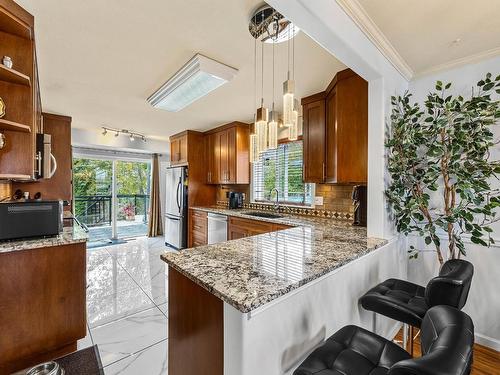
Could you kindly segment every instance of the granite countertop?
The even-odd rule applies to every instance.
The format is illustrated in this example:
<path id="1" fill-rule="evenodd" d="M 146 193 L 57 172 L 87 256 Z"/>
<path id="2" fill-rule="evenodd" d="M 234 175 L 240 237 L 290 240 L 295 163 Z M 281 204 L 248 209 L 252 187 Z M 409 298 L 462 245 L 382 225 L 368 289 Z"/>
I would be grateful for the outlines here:
<path id="1" fill-rule="evenodd" d="M 20 240 L 8 241 L 0 242 L 0 253 L 5 253 L 14 251 L 34 249 L 37 248 L 65 245 L 86 242 L 88 238 L 87 233 L 79 226 L 75 226 L 73 227 L 65 227 L 60 235 L 52 237 Z"/>
<path id="2" fill-rule="evenodd" d="M 295 227 L 275 232 L 174 252 L 166 252 L 160 256 L 170 266 L 213 294 L 242 312 L 247 313 L 308 283 L 362 256 L 387 243 L 385 239 L 367 238 L 366 228 L 352 226 L 348 221 L 305 216 L 286 215 L 278 219 L 269 219 L 246 215 L 250 210 L 234 210 L 206 207 L 197 207 L 198 210 L 262 221 L 289 225 Z"/>

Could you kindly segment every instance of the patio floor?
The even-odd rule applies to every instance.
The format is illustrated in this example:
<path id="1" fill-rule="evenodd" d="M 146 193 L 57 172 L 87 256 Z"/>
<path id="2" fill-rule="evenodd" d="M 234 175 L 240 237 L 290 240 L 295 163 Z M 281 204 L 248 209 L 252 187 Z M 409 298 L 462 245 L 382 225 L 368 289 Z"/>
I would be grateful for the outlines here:
<path id="1" fill-rule="evenodd" d="M 118 238 L 121 239 L 144 236 L 148 233 L 147 232 L 148 228 L 146 223 L 140 222 L 129 222 L 119 221 L 117 226 Z M 112 229 L 111 225 L 104 225 L 106 226 L 93 227 L 89 227 L 89 244 L 90 246 L 94 245 L 98 246 L 103 244 L 107 244 L 111 243 L 112 233 Z"/>

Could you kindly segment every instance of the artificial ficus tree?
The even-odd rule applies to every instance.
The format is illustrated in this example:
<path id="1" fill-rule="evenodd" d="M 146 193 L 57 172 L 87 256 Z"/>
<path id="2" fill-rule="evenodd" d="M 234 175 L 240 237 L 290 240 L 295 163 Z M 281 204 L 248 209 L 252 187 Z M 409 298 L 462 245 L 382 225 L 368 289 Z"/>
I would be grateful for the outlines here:
<path id="1" fill-rule="evenodd" d="M 427 245 L 434 244 L 439 262 L 443 264 L 443 250 L 439 234 L 446 234 L 449 258 L 458 258 L 466 253 L 462 235 L 469 235 L 473 243 L 489 247 L 493 242 L 491 224 L 497 220 L 495 209 L 500 206 L 500 193 L 498 188 L 494 188 L 494 180 L 498 184 L 500 172 L 500 161 L 491 159 L 490 152 L 493 147 L 498 147 L 499 140 L 495 138 L 492 128 L 500 123 L 500 101 L 494 96 L 500 93 L 500 75 L 493 79 L 489 72 L 472 90 L 471 97 L 467 99 L 449 94 L 451 83 L 444 84 L 440 81 L 436 82 L 435 91 L 428 94 L 423 107 L 411 101 L 411 94 L 407 92 L 402 96 L 391 98 L 392 110 L 389 133 L 386 142 L 388 150 L 388 169 L 391 179 L 386 194 L 398 231 L 405 234 L 416 233 L 424 238 Z M 410 257 L 418 257 L 418 252 L 411 246 Z"/>

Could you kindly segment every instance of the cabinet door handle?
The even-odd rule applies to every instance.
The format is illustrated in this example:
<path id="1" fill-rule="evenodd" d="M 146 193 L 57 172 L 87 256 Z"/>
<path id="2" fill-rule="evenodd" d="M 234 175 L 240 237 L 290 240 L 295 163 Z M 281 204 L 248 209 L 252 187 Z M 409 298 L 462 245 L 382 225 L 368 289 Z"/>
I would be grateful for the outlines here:
<path id="1" fill-rule="evenodd" d="M 323 161 L 322 168 L 322 176 L 323 174 L 322 178 L 323 182 L 325 181 L 326 177 L 326 165 Z"/>

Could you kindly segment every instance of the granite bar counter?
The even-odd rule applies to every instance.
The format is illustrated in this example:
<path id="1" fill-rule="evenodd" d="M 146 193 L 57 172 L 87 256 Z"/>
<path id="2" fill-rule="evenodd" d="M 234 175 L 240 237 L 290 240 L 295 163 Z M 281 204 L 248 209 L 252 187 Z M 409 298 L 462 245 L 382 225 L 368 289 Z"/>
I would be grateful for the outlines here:
<path id="1" fill-rule="evenodd" d="M 235 308 L 244 313 L 249 312 L 356 259 L 385 244 L 386 240 L 366 237 L 366 228 L 353 226 L 349 221 L 328 219 L 319 217 L 282 214 L 284 217 L 273 219 L 247 215 L 253 210 L 233 210 L 208 207 L 196 207 L 197 210 L 261 221 L 294 226 L 293 228 L 231 241 L 189 249 L 178 252 L 169 252 L 162 255 L 162 259 L 179 272 Z"/>
<path id="2" fill-rule="evenodd" d="M 271 219 L 247 215 L 251 210 L 232 210 L 209 207 L 199 207 L 194 209 L 247 219 L 291 226 L 291 228 L 211 245 L 164 253 L 160 257 L 168 264 L 169 312 L 169 375 L 208 373 L 220 375 L 290 374 L 304 356 L 324 339 L 345 324 L 356 324 L 372 329 L 373 315 L 363 312 L 358 303 L 359 297 L 371 287 L 384 279 L 401 276 L 401 266 L 406 259 L 393 241 L 367 237 L 366 228 L 352 226 L 349 221 L 311 216 L 298 216 L 286 214 L 279 218 Z M 390 322 L 378 322 L 378 332 L 384 334 L 393 328 Z M 183 361 L 187 352 L 197 357 L 195 361 Z"/>
<path id="3" fill-rule="evenodd" d="M 87 233 L 79 226 L 72 227 L 65 227 L 62 233 L 57 236 L 41 238 L 26 239 L 22 240 L 4 241 L 0 242 L 0 253 L 5 253 L 14 251 L 25 250 L 48 247 L 85 243 L 88 239 Z"/>

